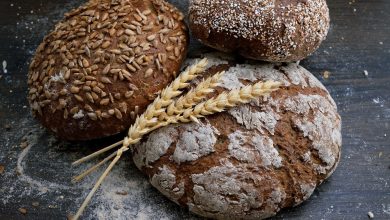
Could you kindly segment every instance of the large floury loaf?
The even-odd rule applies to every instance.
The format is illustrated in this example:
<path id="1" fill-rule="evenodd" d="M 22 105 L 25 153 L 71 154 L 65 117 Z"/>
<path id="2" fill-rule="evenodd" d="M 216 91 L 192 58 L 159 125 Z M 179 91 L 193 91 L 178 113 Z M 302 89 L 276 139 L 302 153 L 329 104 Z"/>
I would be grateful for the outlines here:
<path id="1" fill-rule="evenodd" d="M 118 133 L 128 128 L 134 121 L 137 115 L 143 112 L 148 105 L 154 100 L 160 90 L 166 87 L 175 77 L 185 56 L 188 43 L 188 34 L 183 20 L 184 16 L 173 6 L 162 0 L 92 0 L 68 14 L 44 40 L 38 48 L 30 66 L 29 77 L 29 101 L 34 114 L 42 123 L 46 127 L 53 131 L 56 135 L 68 140 L 85 140 L 104 137 Z"/>
<path id="2" fill-rule="evenodd" d="M 233 52 L 249 58 L 274 62 L 286 62 L 302 60 L 316 50 L 327 35 L 329 27 L 329 11 L 325 0 L 285 0 L 281 1 L 269 0 L 190 0 L 190 27 L 193 35 L 203 43 L 216 49 L 226 52 Z"/>
<path id="3" fill-rule="evenodd" d="M 74 219 L 77 220 L 80 216 L 101 184 L 124 153 L 130 149 L 129 146 L 140 142 L 145 135 L 153 131 L 170 124 L 195 122 L 200 123 L 199 119 L 219 112 L 223 112 L 230 108 L 238 106 L 241 104 L 246 104 L 263 96 L 264 97 L 279 89 L 282 83 L 273 81 L 260 82 L 226 92 L 221 93 L 216 96 L 204 101 L 206 97 L 214 92 L 216 87 L 220 85 L 220 80 L 223 72 L 215 74 L 198 84 L 183 96 L 184 89 L 188 89 L 190 85 L 189 81 L 193 80 L 201 73 L 205 71 L 204 67 L 207 65 L 207 58 L 189 67 L 167 87 L 161 93 L 147 108 L 145 112 L 137 118 L 135 123 L 130 128 L 127 136 L 122 141 L 104 148 L 73 163 L 74 166 L 91 159 L 123 143 L 122 147 L 99 163 L 92 167 L 73 179 L 74 181 L 78 181 L 95 170 L 104 163 L 113 158 L 114 158 L 95 184 L 75 215 Z"/>
<path id="4" fill-rule="evenodd" d="M 227 112 L 210 116 L 198 123 L 167 126 L 152 133 L 133 149 L 133 158 L 137 167 L 147 174 L 153 186 L 174 202 L 186 206 L 193 212 L 202 216 L 221 219 L 255 219 L 273 216 L 281 209 L 298 205 L 309 197 L 317 186 L 333 173 L 340 158 L 341 136 L 341 122 L 336 105 L 323 85 L 306 70 L 295 64 L 282 65 L 268 64 L 235 64 L 225 59 L 208 57 L 212 66 L 206 73 L 210 75 L 222 70 L 226 70 L 219 92 L 263 80 L 274 80 L 282 82 L 286 87 L 272 93 L 269 98 L 231 109 Z"/>

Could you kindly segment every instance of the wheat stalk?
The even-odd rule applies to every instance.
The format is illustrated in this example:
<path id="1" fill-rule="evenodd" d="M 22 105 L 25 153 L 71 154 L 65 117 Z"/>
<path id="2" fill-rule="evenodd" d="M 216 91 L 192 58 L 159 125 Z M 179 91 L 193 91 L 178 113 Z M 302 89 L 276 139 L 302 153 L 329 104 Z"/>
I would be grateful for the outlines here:
<path id="1" fill-rule="evenodd" d="M 174 98 L 182 94 L 180 90 L 186 88 L 190 85 L 189 82 L 195 78 L 204 71 L 207 65 L 208 61 L 206 58 L 193 65 L 189 67 L 165 89 L 162 91 L 160 96 L 154 100 L 154 101 L 147 109 L 143 115 L 146 119 L 151 120 L 155 117 L 164 112 L 164 108 L 168 106 L 172 103 Z M 82 163 L 90 160 L 118 146 L 124 143 L 125 139 L 114 144 L 104 148 L 94 153 L 80 159 L 72 163 L 72 165 L 78 165 Z M 142 119 L 137 118 L 135 123 L 139 125 L 146 125 L 139 121 Z M 138 129 L 143 130 L 139 126 Z"/>
<path id="2" fill-rule="evenodd" d="M 123 147 L 117 151 L 117 155 L 98 181 L 87 197 L 74 217 L 74 219 L 78 219 L 94 194 L 104 179 L 118 160 L 119 160 L 124 148 L 126 152 L 130 145 L 138 142 L 144 134 L 151 131 L 150 128 L 156 129 L 161 126 L 157 125 L 158 120 L 154 117 L 158 116 L 165 111 L 165 107 L 169 106 L 173 101 L 173 99 L 182 94 L 181 89 L 187 88 L 190 84 L 188 83 L 195 78 L 201 73 L 203 72 L 208 62 L 206 58 L 189 67 L 183 72 L 165 89 L 161 93 L 159 97 L 155 99 L 153 103 L 149 105 L 146 111 L 141 116 L 137 117 L 136 121 L 133 126 L 129 129 L 129 135 L 122 141 L 105 148 L 81 159 L 72 164 L 76 165 L 92 159 L 105 152 L 112 149 L 123 143 Z M 111 154 L 101 162 L 84 172 L 80 175 L 73 178 L 73 181 L 78 181 L 95 170 L 113 157 Z"/>
<path id="3" fill-rule="evenodd" d="M 123 144 L 123 140 L 122 140 L 118 142 L 102 149 L 91 154 L 76 161 L 72 163 L 73 166 L 78 165 L 82 163 L 90 160 L 110 150 L 114 148 Z"/>
<path id="4" fill-rule="evenodd" d="M 185 108 L 190 108 L 194 106 L 204 99 L 209 94 L 213 92 L 216 87 L 220 85 L 219 81 L 225 72 L 219 72 L 208 78 L 204 80 L 200 83 L 194 88 L 193 88 L 183 96 L 179 97 L 176 101 L 172 102 L 167 109 L 167 113 L 162 113 L 159 118 L 159 121 L 165 121 L 164 117 L 172 116 L 175 114 L 180 114 L 184 112 Z M 85 171 L 77 176 L 73 177 L 72 182 L 78 182 L 91 173 L 96 170 L 105 163 L 114 157 L 116 153 L 110 155 L 94 166 Z M 95 157 L 120 145 L 124 143 L 123 140 L 100 150 L 90 155 L 79 160 L 74 162 L 73 165 L 77 165 L 82 163 Z M 156 127 L 151 130 L 157 129 Z"/>
<path id="5" fill-rule="evenodd" d="M 197 69 L 195 64 L 194 68 L 190 68 L 185 72 L 168 87 L 161 94 L 147 109 L 141 116 L 137 117 L 135 124 L 129 129 L 128 136 L 123 140 L 123 144 L 121 148 L 98 164 L 77 177 L 79 179 L 96 169 L 96 168 L 116 155 L 116 156 L 95 184 L 73 219 L 78 219 L 84 210 L 94 194 L 111 170 L 119 160 L 123 153 L 129 150 L 129 146 L 140 141 L 143 136 L 148 133 L 159 128 L 175 123 L 199 122 L 199 118 L 226 110 L 227 108 L 231 108 L 241 104 L 245 104 L 258 97 L 268 95 L 279 88 L 280 83 L 272 81 L 261 82 L 228 92 L 221 93 L 217 97 L 201 102 L 207 95 L 211 93 L 218 84 L 223 73 L 217 74 L 205 80 L 194 89 L 190 90 L 187 94 L 174 101 L 175 98 L 182 94 L 181 89 L 188 87 L 188 82 L 196 77 L 196 73 L 202 68 Z M 204 68 L 206 61 L 201 66 Z"/>

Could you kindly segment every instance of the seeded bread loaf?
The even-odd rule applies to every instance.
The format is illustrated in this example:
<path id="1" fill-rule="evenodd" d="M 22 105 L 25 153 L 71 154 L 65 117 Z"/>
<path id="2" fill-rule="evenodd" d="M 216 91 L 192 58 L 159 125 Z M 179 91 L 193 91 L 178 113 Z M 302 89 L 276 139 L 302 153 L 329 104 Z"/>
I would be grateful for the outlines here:
<path id="1" fill-rule="evenodd" d="M 286 62 L 302 60 L 316 50 L 327 35 L 329 27 L 329 11 L 325 0 L 286 0 L 280 1 L 266 0 L 190 0 L 190 27 L 193 35 L 206 45 L 225 52 L 234 52 L 248 58 L 274 62 Z"/>
<path id="2" fill-rule="evenodd" d="M 193 123 L 168 126 L 152 133 L 133 149 L 133 158 L 136 166 L 148 176 L 152 185 L 171 200 L 186 207 L 191 211 L 201 216 L 220 219 L 263 219 L 274 215 L 281 209 L 296 206 L 310 197 L 316 187 L 332 174 L 340 160 L 341 134 L 341 124 L 336 105 L 323 85 L 303 67 L 295 64 L 282 65 L 272 64 L 236 64 L 232 61 L 209 57 L 212 66 L 207 71 L 207 76 L 222 70 L 226 71 L 219 92 L 240 87 L 246 84 L 266 80 L 277 80 L 285 85 L 269 97 L 203 119 L 200 124 Z"/>
<path id="3" fill-rule="evenodd" d="M 128 128 L 133 122 L 138 113 L 142 113 L 149 103 L 153 101 L 157 94 L 173 80 L 179 69 L 185 56 L 188 43 L 188 34 L 183 19 L 183 15 L 176 8 L 162 0 L 92 0 L 83 6 L 65 15 L 65 19 L 58 24 L 53 32 L 44 38 L 43 43 L 39 46 L 31 63 L 28 77 L 29 91 L 28 97 L 33 113 L 40 122 L 61 138 L 69 140 L 84 140 L 100 138 L 118 133 Z"/>

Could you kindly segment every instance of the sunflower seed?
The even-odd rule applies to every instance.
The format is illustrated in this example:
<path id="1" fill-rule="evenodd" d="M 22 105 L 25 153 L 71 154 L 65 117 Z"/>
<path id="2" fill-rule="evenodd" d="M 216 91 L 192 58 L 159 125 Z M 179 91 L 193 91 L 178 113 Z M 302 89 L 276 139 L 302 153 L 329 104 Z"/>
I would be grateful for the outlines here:
<path id="1" fill-rule="evenodd" d="M 73 107 L 70 111 L 70 112 L 72 115 L 77 113 L 78 111 L 79 113 L 79 109 L 76 105 L 76 107 Z"/>
<path id="2" fill-rule="evenodd" d="M 110 109 L 109 111 L 108 109 L 108 114 L 110 115 L 114 115 L 115 114 L 115 110 L 114 109 Z"/>
<path id="3" fill-rule="evenodd" d="M 101 82 L 108 84 L 112 84 L 111 80 L 109 78 L 105 77 L 101 77 Z"/>
<path id="4" fill-rule="evenodd" d="M 107 75 L 110 70 L 111 66 L 110 64 L 109 64 L 103 69 L 102 74 L 106 75 L 106 73 Z"/>
<path id="5" fill-rule="evenodd" d="M 132 97 L 134 93 L 134 91 L 128 91 L 125 93 L 125 97 L 128 98 Z"/>
<path id="6" fill-rule="evenodd" d="M 122 119 L 123 118 L 122 113 L 118 110 L 120 109 L 115 108 L 114 111 L 115 111 L 115 115 L 117 119 Z"/>
<path id="7" fill-rule="evenodd" d="M 110 101 L 110 99 L 106 98 L 107 99 L 103 99 L 100 101 L 100 105 L 108 105 Z"/>
<path id="8" fill-rule="evenodd" d="M 82 97 L 78 95 L 74 95 L 74 96 L 76 99 L 77 100 L 81 102 L 85 102 L 84 101 Z"/>
<path id="9" fill-rule="evenodd" d="M 80 88 L 73 86 L 70 88 L 71 93 L 75 94 L 79 93 L 80 89 Z"/>
<path id="10" fill-rule="evenodd" d="M 86 104 L 84 105 L 84 109 L 88 111 L 89 112 L 93 112 L 94 111 L 92 107 L 90 105 Z"/>
<path id="11" fill-rule="evenodd" d="M 150 77 L 153 73 L 153 69 L 149 68 L 145 73 L 145 77 Z"/>
<path id="12" fill-rule="evenodd" d="M 97 119 L 97 115 L 94 113 L 87 113 L 88 116 L 91 120 L 96 121 Z"/>

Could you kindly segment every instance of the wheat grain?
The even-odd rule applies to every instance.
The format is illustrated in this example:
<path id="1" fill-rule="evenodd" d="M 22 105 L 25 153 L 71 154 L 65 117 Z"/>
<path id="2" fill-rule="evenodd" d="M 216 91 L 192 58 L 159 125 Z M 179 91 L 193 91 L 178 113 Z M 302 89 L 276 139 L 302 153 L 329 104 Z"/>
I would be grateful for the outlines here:
<path id="1" fill-rule="evenodd" d="M 144 113 L 145 117 L 149 120 L 158 115 L 162 112 L 162 109 L 170 105 L 174 101 L 172 100 L 182 94 L 181 90 L 186 88 L 190 85 L 189 82 L 191 81 L 201 73 L 203 72 L 208 62 L 207 59 L 204 59 L 199 62 L 195 64 L 188 68 L 165 89 L 161 93 L 160 97 L 156 98 L 151 106 L 150 104 L 148 108 Z"/>
<path id="2" fill-rule="evenodd" d="M 281 84 L 278 82 L 270 81 L 265 82 L 260 82 L 253 85 L 249 85 L 245 87 L 240 89 L 236 89 L 229 92 L 225 92 L 220 94 L 216 97 L 210 99 L 204 102 L 198 104 L 193 108 L 189 108 L 183 111 L 183 113 L 178 115 L 173 116 L 167 119 L 171 123 L 180 123 L 178 122 L 187 123 L 192 121 L 197 123 L 199 122 L 198 118 L 217 113 L 222 112 L 228 108 L 236 107 L 241 104 L 245 104 L 259 97 L 268 95 L 279 88 Z"/>
<path id="3" fill-rule="evenodd" d="M 167 108 L 167 116 L 171 116 L 175 114 L 181 114 L 184 110 L 185 109 L 190 108 L 197 104 L 202 100 L 209 94 L 213 92 L 216 87 L 220 85 L 219 81 L 225 72 L 220 72 L 218 73 L 213 75 L 200 83 L 194 88 L 189 91 L 186 95 L 180 97 L 173 103 Z"/>

